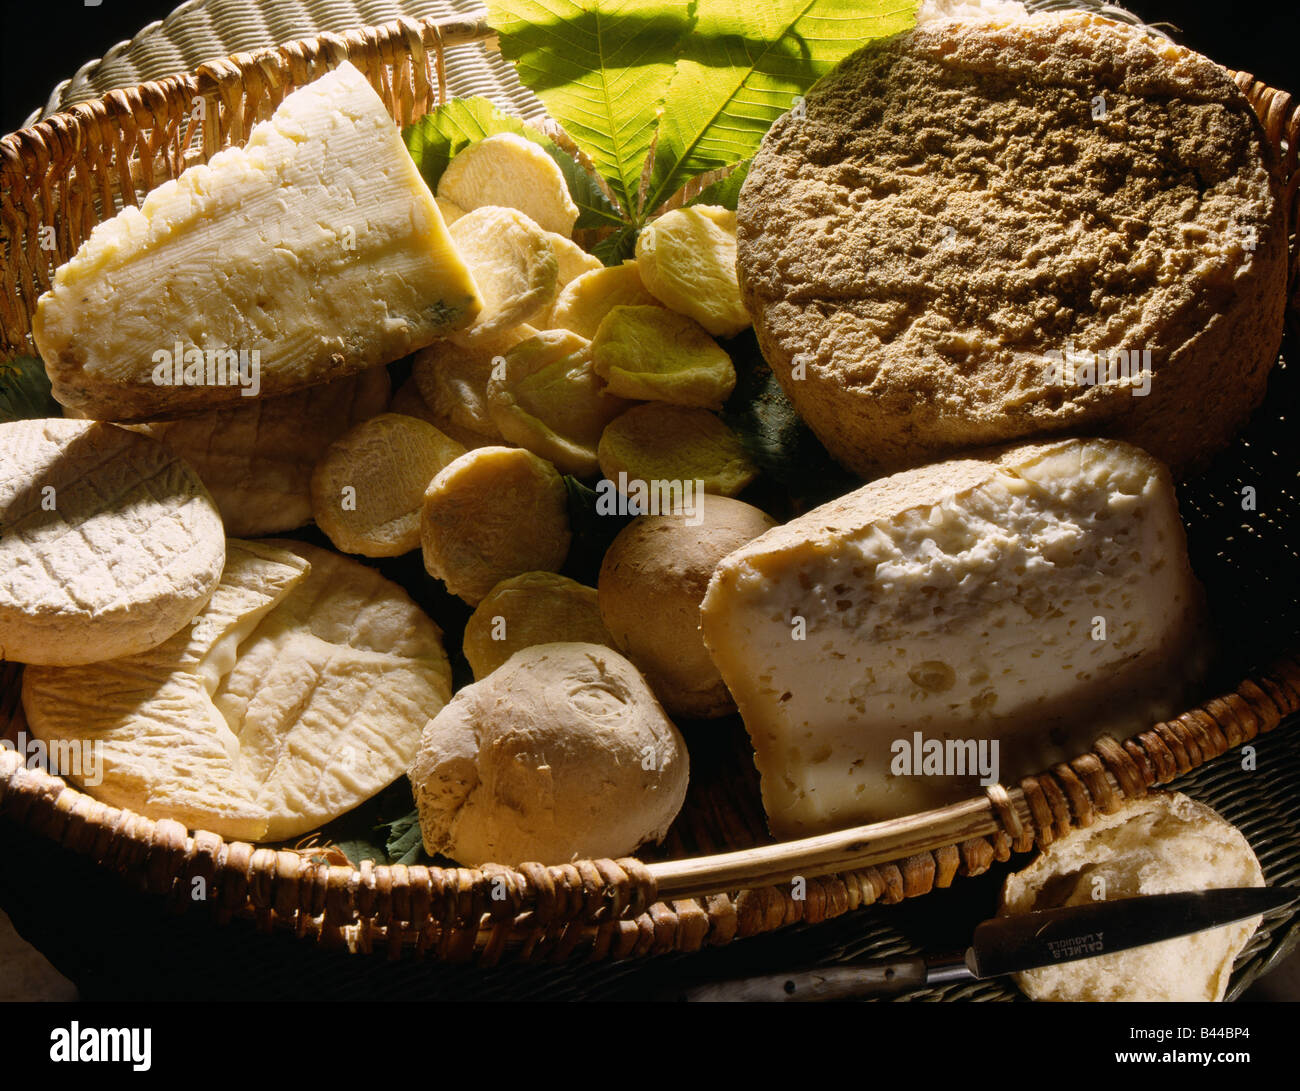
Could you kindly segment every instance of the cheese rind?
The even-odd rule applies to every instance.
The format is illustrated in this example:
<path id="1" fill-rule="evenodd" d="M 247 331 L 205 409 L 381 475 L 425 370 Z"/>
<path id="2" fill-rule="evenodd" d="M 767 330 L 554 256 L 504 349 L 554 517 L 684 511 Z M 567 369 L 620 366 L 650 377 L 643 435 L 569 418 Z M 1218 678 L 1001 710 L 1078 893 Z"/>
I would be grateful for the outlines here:
<path id="1" fill-rule="evenodd" d="M 230 540 L 221 582 L 192 625 L 146 652 L 101 663 L 66 668 L 30 667 L 24 670 L 22 700 L 31 733 L 48 744 L 94 746 L 102 776 L 79 780 L 94 797 L 155 819 L 168 818 L 230 838 L 280 841 L 307 833 L 371 797 L 400 775 L 413 757 L 424 725 L 451 697 L 451 675 L 439 628 L 394 584 L 369 567 L 301 542 Z"/>
<path id="2" fill-rule="evenodd" d="M 255 399 L 175 420 L 132 426 L 155 439 L 193 467 L 217 504 L 227 536 L 254 537 L 294 530 L 312 521 L 311 479 L 314 466 L 329 446 L 353 426 L 384 411 L 389 401 L 390 383 L 387 368 L 380 367 L 279 397 Z"/>
<path id="3" fill-rule="evenodd" d="M 895 775 L 895 760 L 927 740 L 999 742 L 996 776 L 1004 784 L 1079 753 L 1103 733 L 1130 733 L 1174 712 L 1203 663 L 1200 590 L 1187 562 L 1185 540 L 1168 471 L 1152 457 L 1124 443 L 1075 440 L 1047 445 L 1027 445 L 911 470 L 877 481 L 764 535 L 722 560 L 700 608 L 704 637 L 752 737 L 771 829 L 779 836 L 800 836 L 915 812 L 979 793 L 979 777 L 941 766 L 930 775 Z"/>
<path id="4" fill-rule="evenodd" d="M 168 818 L 230 838 L 256 840 L 265 836 L 269 817 L 253 786 L 241 776 L 238 739 L 211 699 L 222 677 L 234 664 L 240 642 L 308 575 L 309 563 L 285 551 L 260 543 L 231 540 L 220 583 L 193 624 L 152 649 L 106 662 L 66 668 L 28 667 L 22 678 L 22 703 L 32 736 L 51 744 L 86 744 L 99 748 L 102 773 L 97 782 L 84 785 L 98 800 L 157 819 Z"/>
<path id="5" fill-rule="evenodd" d="M 149 438 L 108 424 L 53 418 L 0 423 L 0 660 L 67 667 L 137 653 L 158 645 L 186 625 L 216 589 L 226 559 L 221 519 L 212 499 L 189 464 Z"/>
<path id="6" fill-rule="evenodd" d="M 59 402 L 98 419 L 141 420 L 244 401 L 251 382 L 221 381 L 221 366 L 175 374 L 176 352 L 258 352 L 258 395 L 283 393 L 392 361 L 473 320 L 482 305 L 474 280 L 455 250 L 437 206 L 382 102 L 358 70 L 346 64 L 287 97 L 269 120 L 254 127 L 245 146 L 226 149 L 149 193 L 139 210 L 131 206 L 96 228 L 38 302 L 32 330 Z"/>

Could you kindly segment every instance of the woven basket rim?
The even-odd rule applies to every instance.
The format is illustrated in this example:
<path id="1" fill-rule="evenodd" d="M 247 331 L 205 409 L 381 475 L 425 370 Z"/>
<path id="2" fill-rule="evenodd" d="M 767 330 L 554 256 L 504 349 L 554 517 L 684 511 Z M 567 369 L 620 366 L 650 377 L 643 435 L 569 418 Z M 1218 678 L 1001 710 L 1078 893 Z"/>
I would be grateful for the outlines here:
<path id="1" fill-rule="evenodd" d="M 310 916 L 322 942 L 348 942 L 343 932 L 362 921 L 462 928 L 489 960 L 522 917 L 536 926 L 579 921 L 611 955 L 620 953 L 617 925 L 664 910 L 682 915 L 687 904 L 772 888 L 798 874 L 810 879 L 829 877 L 849 891 L 831 916 L 858 905 L 895 901 L 948 885 L 956 874 L 976 874 L 1015 851 L 1045 846 L 1068 831 L 1268 730 L 1300 711 L 1300 659 L 1291 651 L 1265 672 L 1251 672 L 1236 689 L 1123 741 L 1102 735 L 1090 750 L 1012 788 L 994 784 L 985 794 L 941 809 L 828 834 L 703 857 L 647 863 L 633 857 L 563 864 L 445 868 L 364 863 L 354 867 L 313 860 L 313 852 L 261 847 L 108 806 L 49 774 L 25 768 L 18 754 L 0 750 L 0 813 L 112 865 L 136 873 L 148 889 L 171 893 L 198 876 L 217 882 L 222 909 L 233 916 L 247 911 Z M 346 57 L 387 64 L 387 55 L 406 50 L 414 91 L 404 105 L 417 109 L 423 93 L 445 99 L 444 48 L 491 36 L 484 17 L 393 21 L 342 35 L 326 34 L 205 63 L 194 72 L 104 94 L 0 139 L 0 180 L 16 188 L 49 163 L 53 153 L 112 125 L 135 125 L 139 112 L 173 96 L 209 95 L 228 105 L 247 92 L 245 81 L 280 81 L 278 93 L 295 84 L 292 71 L 329 69 Z M 1234 71 L 1278 159 L 1286 187 L 1289 234 L 1296 224 L 1300 112 L 1288 94 Z M 0 725 L 13 718 L 19 665 L 0 663 Z M 1300 263 L 1300 248 L 1293 243 L 1289 260 L 1292 289 Z M 7 218 L 0 225 L 0 240 L 18 246 Z"/>

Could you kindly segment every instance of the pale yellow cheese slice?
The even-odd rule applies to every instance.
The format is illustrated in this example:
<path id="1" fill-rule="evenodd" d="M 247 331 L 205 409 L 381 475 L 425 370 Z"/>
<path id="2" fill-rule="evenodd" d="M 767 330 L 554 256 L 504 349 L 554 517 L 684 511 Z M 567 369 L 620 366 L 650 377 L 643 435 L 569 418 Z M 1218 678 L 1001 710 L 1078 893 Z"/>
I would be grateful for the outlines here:
<path id="1" fill-rule="evenodd" d="M 258 396 L 282 393 L 389 362 L 473 321 L 482 305 L 476 286 L 385 106 L 360 72 L 345 61 L 338 69 L 287 96 L 269 120 L 254 127 L 245 146 L 226 149 L 151 192 L 138 210 L 132 206 L 97 227 L 38 302 L 32 331 L 60 402 L 97 419 L 142 420 L 247 400 L 256 352 Z M 246 353 L 250 380 L 231 374 L 229 354 Z"/>
<path id="2" fill-rule="evenodd" d="M 1180 711 L 1205 660 L 1201 590 L 1191 570 L 1170 474 L 1156 459 L 1127 444 L 1100 440 L 1073 440 L 977 454 L 884 477 L 758 537 L 719 562 L 701 606 L 701 626 L 708 647 L 753 740 L 770 826 L 778 837 L 802 836 L 920 811 L 981 794 L 989 783 L 1007 784 L 1085 751 L 1105 732 L 1120 738 Z"/>
<path id="3" fill-rule="evenodd" d="M 169 818 L 231 838 L 256 840 L 265 836 L 270 815 L 257 798 L 256 786 L 241 776 L 239 739 L 211 701 L 220 679 L 233 663 L 239 643 L 306 575 L 310 565 L 298 556 L 263 543 L 228 541 L 226 565 L 218 588 L 191 625 L 157 647 L 135 655 L 77 667 L 28 667 L 23 673 L 23 706 L 32 735 L 48 743 L 61 740 L 98 748 L 97 773 L 79 782 L 96 799 L 157 819 Z"/>
<path id="4" fill-rule="evenodd" d="M 234 839 L 289 840 L 320 826 L 372 796 L 400 775 L 414 754 L 422 727 L 450 699 L 451 677 L 439 630 L 398 587 L 364 565 L 300 542 L 250 542 L 231 539 L 223 580 L 191 628 L 152 651 L 87 667 L 27 669 L 22 698 L 31 730 L 37 738 L 98 745 L 102 776 L 80 780 L 92 796 L 153 818 L 169 818 Z"/>

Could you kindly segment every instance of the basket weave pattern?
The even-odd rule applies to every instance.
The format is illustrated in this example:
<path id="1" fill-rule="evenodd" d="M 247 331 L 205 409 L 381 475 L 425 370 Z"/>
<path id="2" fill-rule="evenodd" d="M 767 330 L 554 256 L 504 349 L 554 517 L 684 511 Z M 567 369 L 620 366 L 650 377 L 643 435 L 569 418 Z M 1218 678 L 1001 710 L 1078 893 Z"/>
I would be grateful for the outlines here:
<path id="1" fill-rule="evenodd" d="M 914 897 L 1054 839 L 1272 729 L 1300 709 L 1300 659 L 1287 657 L 1197 708 L 1126 740 L 1101 737 L 1088 754 L 960 805 L 824 837 L 706 857 L 649 863 L 633 858 L 517 867 L 340 866 L 320 851 L 257 847 L 108 806 L 41 771 L 26 770 L 20 754 L 0 749 L 0 819 L 31 829 L 183 907 L 201 888 L 221 919 L 251 918 L 264 929 L 285 928 L 326 945 L 491 964 L 506 959 L 624 958 L 721 944 L 799 922 L 818 923 L 862 906 Z M 95 225 L 188 167 L 246 139 L 252 124 L 269 116 L 286 94 L 348 59 L 365 74 L 402 126 L 447 98 L 446 48 L 487 38 L 487 27 L 474 19 L 403 21 L 301 41 L 202 65 L 196 73 L 111 92 L 0 140 L 0 360 L 31 351 L 30 316 L 57 266 L 70 258 Z M 1236 78 L 1260 119 L 1284 178 L 1289 231 L 1300 221 L 1300 112 L 1287 95 L 1238 72 Z M 0 738 L 23 731 L 19 664 L 0 664 Z M 1292 244 L 1289 283 L 1295 288 L 1300 261 Z"/>

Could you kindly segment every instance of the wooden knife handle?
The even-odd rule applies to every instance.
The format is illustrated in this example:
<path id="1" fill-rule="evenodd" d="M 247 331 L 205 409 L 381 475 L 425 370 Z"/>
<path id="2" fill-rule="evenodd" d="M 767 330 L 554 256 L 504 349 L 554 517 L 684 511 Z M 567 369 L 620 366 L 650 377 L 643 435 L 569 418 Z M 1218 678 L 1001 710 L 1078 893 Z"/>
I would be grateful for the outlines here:
<path id="1" fill-rule="evenodd" d="M 783 1002 L 848 1000 L 871 996 L 893 995 L 922 987 L 926 983 L 927 967 L 925 960 L 918 957 L 904 958 L 890 961 L 859 965 L 837 965 L 808 969 L 782 974 L 771 974 L 727 981 L 688 985 L 677 991 L 676 999 L 697 1002 Z"/>

